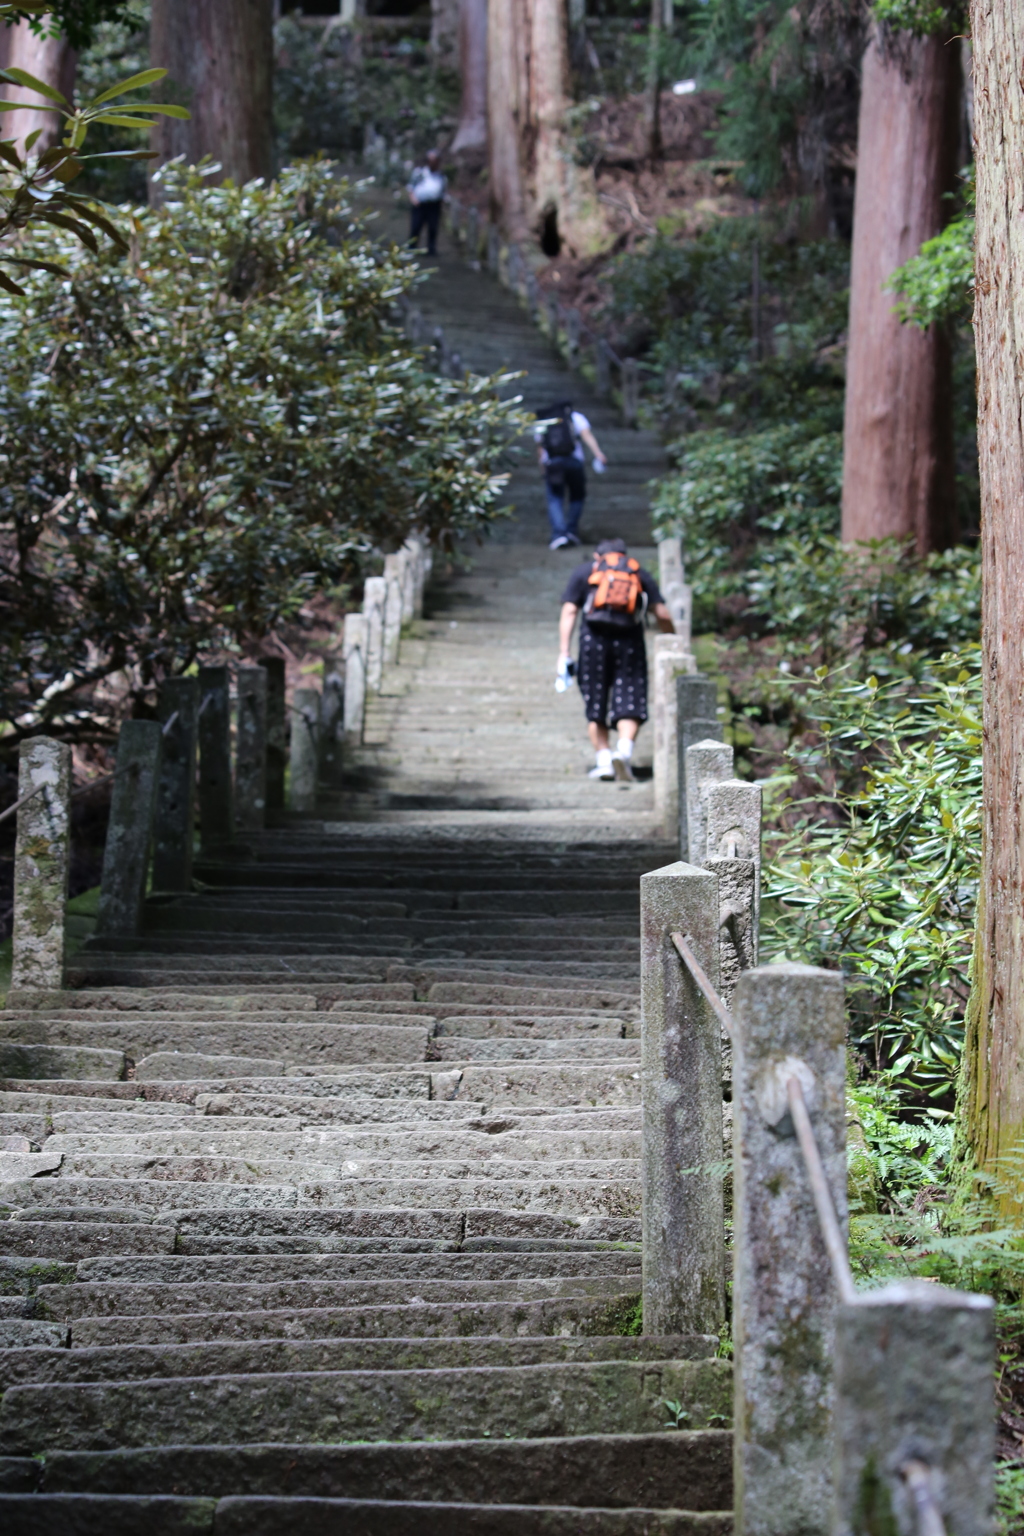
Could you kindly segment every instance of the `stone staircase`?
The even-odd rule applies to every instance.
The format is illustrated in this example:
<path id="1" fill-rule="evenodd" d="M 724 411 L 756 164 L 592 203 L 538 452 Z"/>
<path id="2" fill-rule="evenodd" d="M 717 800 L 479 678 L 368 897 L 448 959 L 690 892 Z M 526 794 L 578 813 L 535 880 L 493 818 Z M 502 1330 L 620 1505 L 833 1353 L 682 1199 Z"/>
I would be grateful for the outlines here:
<path id="1" fill-rule="evenodd" d="M 649 781 L 622 788 L 589 781 L 579 699 L 553 693 L 554 617 L 569 558 L 548 553 L 539 487 L 523 478 L 520 511 L 466 569 L 442 573 L 371 710 L 366 744 L 317 808 L 198 863 L 193 894 L 150 897 L 138 939 L 88 942 L 73 962 L 65 994 L 13 996 L 0 1019 L 0 1276 L 0 1525 L 6 1533 L 302 1533 L 680 1536 L 731 1531 L 731 1374 L 712 1337 L 641 1334 L 638 876 L 675 856 L 653 831 Z M 619 523 L 613 472 L 595 487 L 592 530 L 640 532 L 644 511 L 637 474 Z M 468 276 L 453 263 L 424 286 L 448 326 Z M 497 329 L 467 319 L 466 361 L 490 368 Z M 543 347 L 512 309 L 500 346 Z M 481 273 L 467 274 L 497 311 L 516 306 Z M 658 467 L 632 433 L 634 462 Z"/>

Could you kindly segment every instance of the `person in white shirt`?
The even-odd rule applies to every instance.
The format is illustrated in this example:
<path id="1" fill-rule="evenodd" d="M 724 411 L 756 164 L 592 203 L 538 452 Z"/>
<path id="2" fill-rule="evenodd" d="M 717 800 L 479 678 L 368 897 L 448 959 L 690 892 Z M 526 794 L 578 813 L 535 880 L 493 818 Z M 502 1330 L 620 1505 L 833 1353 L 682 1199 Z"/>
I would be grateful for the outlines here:
<path id="1" fill-rule="evenodd" d="M 407 187 L 411 205 L 410 247 L 417 248 L 421 230 L 426 226 L 428 241 L 428 255 L 436 255 L 437 235 L 446 186 L 446 179 L 440 170 L 440 158 L 437 151 L 432 150 L 427 153 L 424 164 L 415 167 Z"/>
<path id="2" fill-rule="evenodd" d="M 581 544 L 578 530 L 586 494 L 586 479 L 584 445 L 591 451 L 596 472 L 604 472 L 607 462 L 586 416 L 572 407 L 572 401 L 562 401 L 538 413 L 538 424 L 535 430 L 538 460 L 544 472 L 548 514 L 552 535 L 549 548 L 553 550 Z"/>

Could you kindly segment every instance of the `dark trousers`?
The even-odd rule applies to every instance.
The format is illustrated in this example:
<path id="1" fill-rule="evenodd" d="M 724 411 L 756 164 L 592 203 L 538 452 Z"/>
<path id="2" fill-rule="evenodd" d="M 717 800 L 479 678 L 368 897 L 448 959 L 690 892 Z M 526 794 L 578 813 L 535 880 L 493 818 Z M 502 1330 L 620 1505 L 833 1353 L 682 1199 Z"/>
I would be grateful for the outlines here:
<path id="1" fill-rule="evenodd" d="M 436 244 L 442 206 L 442 201 L 438 199 L 419 202 L 411 207 L 410 238 L 409 245 L 417 247 L 421 230 L 426 226 L 428 239 L 428 254 L 436 254 Z"/>

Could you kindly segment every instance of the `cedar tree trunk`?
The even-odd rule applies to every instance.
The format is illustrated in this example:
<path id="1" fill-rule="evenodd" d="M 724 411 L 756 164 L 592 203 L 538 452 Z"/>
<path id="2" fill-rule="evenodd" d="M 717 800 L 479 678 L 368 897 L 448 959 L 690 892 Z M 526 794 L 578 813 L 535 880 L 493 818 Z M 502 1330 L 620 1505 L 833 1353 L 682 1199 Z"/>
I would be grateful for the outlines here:
<path id="1" fill-rule="evenodd" d="M 885 286 L 894 271 L 940 231 L 947 215 L 943 195 L 955 185 L 960 67 L 957 44 L 936 37 L 914 38 L 904 32 L 892 40 L 875 30 L 864 56 L 858 136 L 845 411 L 842 535 L 847 542 L 894 537 L 913 540 L 919 552 L 946 547 L 954 540 L 956 511 L 951 418 L 951 373 L 948 340 L 940 326 L 925 331 L 900 321 L 894 310 L 898 299 Z"/>
<path id="2" fill-rule="evenodd" d="M 976 295 L 975 320 L 978 379 L 978 430 L 983 568 L 984 804 L 982 875 L 975 948 L 975 968 L 959 1106 L 961 1142 L 979 1167 L 1022 1186 L 1021 1170 L 998 1165 L 1024 1142 L 1024 422 L 1024 221 L 1024 121 L 1020 83 L 1024 73 L 1024 32 L 1018 7 L 975 0 L 972 19 L 977 197 Z M 1020 1204 L 1004 1197 L 1004 1209 L 1019 1216 Z"/>
<path id="3" fill-rule="evenodd" d="M 192 115 L 189 121 L 158 119 L 153 144 L 162 161 L 181 155 L 191 164 L 208 155 L 222 165 L 224 176 L 238 183 L 273 174 L 272 134 L 273 0 L 152 0 L 151 55 L 153 65 L 169 69 L 169 78 L 157 87 L 162 99 L 186 104 Z"/>
<path id="4" fill-rule="evenodd" d="M 565 141 L 564 121 L 568 100 L 568 21 L 565 0 L 533 0 L 531 36 L 531 121 L 533 148 L 531 199 L 535 217 L 561 220 L 563 233 L 569 220 L 571 166 Z"/>
<path id="5" fill-rule="evenodd" d="M 523 183 L 523 150 L 528 102 L 528 27 L 527 0 L 489 0 L 487 38 L 487 73 L 490 180 L 492 212 L 511 240 L 523 242 L 528 235 Z"/>
<path id="6" fill-rule="evenodd" d="M 75 87 L 77 53 L 64 38 L 42 37 L 33 33 L 27 20 L 0 29 L 0 66 L 18 68 L 55 87 L 70 101 Z M 36 155 L 59 142 L 63 131 L 63 120 L 56 114 L 31 105 L 42 100 L 37 94 L 19 87 L 4 85 L 4 99 L 27 102 L 26 106 L 16 112 L 3 114 L 1 128 L 3 137 L 17 140 L 22 153 L 26 139 L 33 131 L 42 130 L 32 152 Z"/>
<path id="7" fill-rule="evenodd" d="M 487 138 L 488 61 L 487 56 L 488 8 L 487 0 L 460 0 L 459 15 L 459 58 L 461 77 L 461 99 L 459 125 L 451 148 L 454 153 L 480 151 L 486 148 Z"/>

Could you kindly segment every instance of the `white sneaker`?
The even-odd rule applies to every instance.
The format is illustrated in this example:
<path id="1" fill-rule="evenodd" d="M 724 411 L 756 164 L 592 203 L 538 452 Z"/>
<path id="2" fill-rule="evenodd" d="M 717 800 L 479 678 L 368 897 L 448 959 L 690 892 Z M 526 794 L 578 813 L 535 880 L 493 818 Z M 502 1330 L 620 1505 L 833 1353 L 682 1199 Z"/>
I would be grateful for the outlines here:
<path id="1" fill-rule="evenodd" d="M 568 546 L 570 542 L 568 538 L 564 535 L 558 535 L 551 540 L 549 544 L 549 550 L 557 550 Z"/>
<path id="2" fill-rule="evenodd" d="M 598 751 L 596 755 L 596 766 L 589 771 L 589 777 L 608 781 L 614 780 L 616 776 L 610 749 L 605 748 Z"/>
<path id="3" fill-rule="evenodd" d="M 621 782 L 629 782 L 634 780 L 634 774 L 629 761 L 616 752 L 612 758 L 612 766 L 615 778 Z"/>

